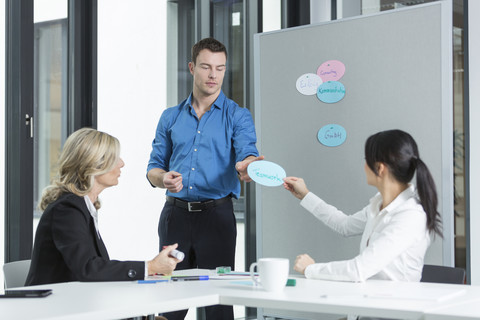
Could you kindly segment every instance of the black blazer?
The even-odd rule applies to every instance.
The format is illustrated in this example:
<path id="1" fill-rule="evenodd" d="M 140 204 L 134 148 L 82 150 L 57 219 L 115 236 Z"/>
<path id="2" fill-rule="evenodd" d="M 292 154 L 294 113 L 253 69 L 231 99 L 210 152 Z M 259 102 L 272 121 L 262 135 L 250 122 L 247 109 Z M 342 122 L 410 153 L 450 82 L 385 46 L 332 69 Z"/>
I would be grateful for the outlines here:
<path id="1" fill-rule="evenodd" d="M 145 267 L 145 261 L 122 261 L 110 260 L 107 250 L 102 240 L 97 234 L 92 217 L 86 205 L 84 198 L 71 193 L 65 193 L 47 207 L 44 212 L 37 227 L 30 269 L 26 281 L 25 286 L 74 281 L 128 281 L 140 279 L 144 279 Z"/>

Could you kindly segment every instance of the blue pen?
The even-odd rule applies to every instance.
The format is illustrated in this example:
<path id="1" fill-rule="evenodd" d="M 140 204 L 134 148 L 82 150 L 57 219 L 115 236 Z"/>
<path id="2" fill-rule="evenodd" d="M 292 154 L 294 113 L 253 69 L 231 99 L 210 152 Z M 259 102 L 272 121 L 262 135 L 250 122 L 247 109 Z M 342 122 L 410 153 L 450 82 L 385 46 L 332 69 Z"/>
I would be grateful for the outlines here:
<path id="1" fill-rule="evenodd" d="M 141 284 L 157 283 L 160 282 L 167 282 L 170 280 L 166 279 L 159 279 L 157 280 L 138 280 L 138 283 Z"/>
<path id="2" fill-rule="evenodd" d="M 205 280 L 209 280 L 209 276 L 172 276 L 171 280 L 174 281 L 192 281 Z"/>

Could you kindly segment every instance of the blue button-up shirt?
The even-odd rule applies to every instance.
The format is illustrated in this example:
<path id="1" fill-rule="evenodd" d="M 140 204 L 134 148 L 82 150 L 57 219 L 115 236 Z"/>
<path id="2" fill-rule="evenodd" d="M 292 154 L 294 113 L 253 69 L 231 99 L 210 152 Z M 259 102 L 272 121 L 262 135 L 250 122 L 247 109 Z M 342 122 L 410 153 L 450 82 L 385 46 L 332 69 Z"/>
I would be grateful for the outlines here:
<path id="1" fill-rule="evenodd" d="M 182 174 L 183 188 L 179 193 L 172 193 L 167 190 L 167 195 L 189 201 L 199 201 L 222 198 L 230 194 L 237 198 L 240 193 L 240 185 L 235 167 L 236 162 L 241 161 L 251 155 L 258 156 L 256 145 L 256 134 L 252 118 L 248 109 L 240 107 L 221 92 L 210 109 L 199 120 L 191 104 L 192 94 L 177 106 L 165 110 L 162 115 L 158 124 L 148 165 L 147 172 L 154 168 L 159 168 L 167 171 L 175 171 Z"/>

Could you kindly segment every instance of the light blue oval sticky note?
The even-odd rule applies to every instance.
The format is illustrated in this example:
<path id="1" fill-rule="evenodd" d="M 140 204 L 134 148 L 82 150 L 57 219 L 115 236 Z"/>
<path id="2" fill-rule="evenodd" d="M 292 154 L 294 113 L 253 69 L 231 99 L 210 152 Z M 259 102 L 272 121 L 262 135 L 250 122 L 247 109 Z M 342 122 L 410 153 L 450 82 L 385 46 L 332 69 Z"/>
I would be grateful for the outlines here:
<path id="1" fill-rule="evenodd" d="M 318 87 L 317 92 L 317 96 L 320 101 L 327 103 L 335 103 L 341 100 L 342 100 L 345 95 L 345 89 L 344 85 L 340 82 L 336 81 L 327 81 L 329 82 L 325 82 Z"/>
<path id="2" fill-rule="evenodd" d="M 315 95 L 317 92 L 318 87 L 323 83 L 322 79 L 316 74 L 310 73 L 309 73 L 301 75 L 297 80 L 296 83 L 296 87 L 299 92 L 305 95 Z"/>
<path id="3" fill-rule="evenodd" d="M 282 167 L 275 163 L 268 161 L 264 160 L 255 161 L 250 163 L 247 169 L 248 174 L 252 180 L 259 184 L 266 186 L 279 186 L 283 184 L 283 180 L 286 176 L 286 172 Z"/>
<path id="4" fill-rule="evenodd" d="M 319 129 L 317 137 L 320 143 L 326 146 L 333 147 L 339 146 L 345 142 L 347 135 L 346 130 L 341 126 L 337 124 L 329 124 Z"/>

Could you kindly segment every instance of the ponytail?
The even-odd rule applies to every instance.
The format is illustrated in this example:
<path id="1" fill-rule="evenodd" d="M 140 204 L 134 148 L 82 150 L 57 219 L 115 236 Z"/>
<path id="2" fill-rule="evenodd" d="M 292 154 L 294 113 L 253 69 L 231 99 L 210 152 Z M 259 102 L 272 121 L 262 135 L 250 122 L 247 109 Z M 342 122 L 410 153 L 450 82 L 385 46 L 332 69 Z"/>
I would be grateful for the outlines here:
<path id="1" fill-rule="evenodd" d="M 410 182 L 416 173 L 417 179 L 417 190 L 420 202 L 427 216 L 427 229 L 432 232 L 442 237 L 441 218 L 437 210 L 438 200 L 434 181 L 425 163 L 420 159 L 417 144 L 411 135 L 401 130 L 389 130 L 376 133 L 368 138 L 365 144 L 365 159 L 369 168 L 378 176 L 378 173 L 376 164 L 380 162 L 388 166 L 389 170 L 393 175 L 397 181 L 406 184 Z"/>
<path id="2" fill-rule="evenodd" d="M 420 199 L 421 204 L 427 216 L 427 229 L 432 232 L 442 237 L 441 219 L 440 214 L 437 210 L 438 201 L 435 184 L 433 179 L 429 170 L 425 164 L 420 158 L 416 158 L 416 182 L 418 195 Z"/>

